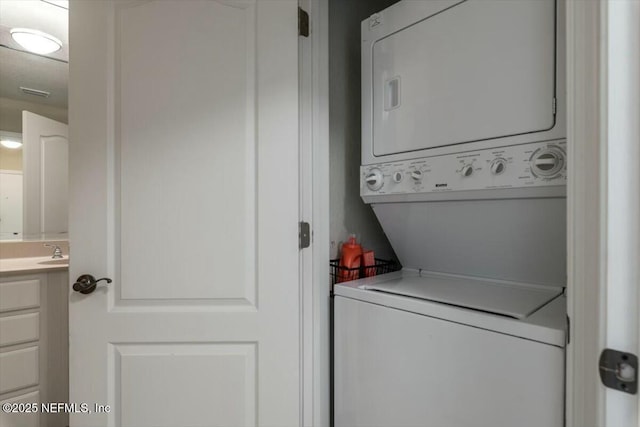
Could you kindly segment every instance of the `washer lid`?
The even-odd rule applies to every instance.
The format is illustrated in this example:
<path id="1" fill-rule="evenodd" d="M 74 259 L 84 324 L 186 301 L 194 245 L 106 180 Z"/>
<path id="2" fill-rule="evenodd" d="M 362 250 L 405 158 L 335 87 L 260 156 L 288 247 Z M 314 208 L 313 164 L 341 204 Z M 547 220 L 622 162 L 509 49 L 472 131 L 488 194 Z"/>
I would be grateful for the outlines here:
<path id="1" fill-rule="evenodd" d="M 519 284 L 503 283 L 486 279 L 464 278 L 426 274 L 418 277 L 405 277 L 374 284 L 362 285 L 362 289 L 371 290 L 412 297 L 448 304 L 521 319 L 527 317 L 555 298 L 562 294 L 562 288 Z"/>

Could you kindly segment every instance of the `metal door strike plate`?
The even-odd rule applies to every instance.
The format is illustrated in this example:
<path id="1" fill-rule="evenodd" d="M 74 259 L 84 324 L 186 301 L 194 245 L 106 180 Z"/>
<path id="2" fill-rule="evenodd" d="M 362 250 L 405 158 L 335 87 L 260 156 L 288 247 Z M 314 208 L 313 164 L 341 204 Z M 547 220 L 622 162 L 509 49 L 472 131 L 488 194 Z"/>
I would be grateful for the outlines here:
<path id="1" fill-rule="evenodd" d="M 605 349 L 601 354 L 599 362 L 599 369 L 601 380 L 606 387 L 612 388 L 626 393 L 633 394 L 637 394 L 638 366 L 638 357 L 633 354 L 610 349 Z"/>

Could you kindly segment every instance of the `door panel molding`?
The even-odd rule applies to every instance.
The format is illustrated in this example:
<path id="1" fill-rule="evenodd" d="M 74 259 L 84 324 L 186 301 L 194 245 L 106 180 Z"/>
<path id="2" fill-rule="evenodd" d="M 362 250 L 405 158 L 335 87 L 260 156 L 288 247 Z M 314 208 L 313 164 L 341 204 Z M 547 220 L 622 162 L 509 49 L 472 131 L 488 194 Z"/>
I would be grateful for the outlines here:
<path id="1" fill-rule="evenodd" d="M 120 4 L 115 10 L 114 71 L 114 200 L 118 201 L 116 230 L 119 242 L 114 248 L 117 274 L 114 306 L 169 306 L 184 307 L 197 301 L 199 306 L 208 305 L 215 311 L 222 306 L 224 311 L 234 306 L 239 310 L 257 306 L 256 251 L 258 221 L 255 215 L 258 160 L 256 156 L 256 42 L 257 21 L 254 1 L 233 7 L 223 2 L 197 2 L 190 7 L 198 9 L 198 19 L 180 22 L 180 5 L 171 1 Z M 198 36 L 193 47 L 180 42 L 181 28 L 188 25 Z M 190 90 L 167 91 L 168 81 L 175 78 L 191 82 Z M 140 256 L 150 246 L 164 246 L 164 259 Z M 159 116 L 166 126 L 147 128 L 144 123 Z M 159 56 L 153 34 L 162 34 L 163 47 Z M 146 111 L 140 105 L 147 102 L 163 107 Z M 215 141 L 243 141 L 243 145 L 221 145 Z M 195 268 L 178 271 L 173 264 L 188 264 Z M 141 189 L 153 187 L 156 182 L 157 190 L 149 195 Z M 137 238 L 139 234 L 145 235 L 144 241 Z M 236 71 L 246 69 L 244 76 Z M 137 28 L 148 28 L 144 33 Z"/>
<path id="2" fill-rule="evenodd" d="M 109 386 L 110 401 L 115 402 L 115 411 L 109 413 L 109 422 L 114 425 L 131 426 L 153 425 L 154 427 L 184 425 L 210 425 L 211 414 L 221 414 L 224 419 L 224 425 L 257 426 L 257 374 L 258 342 L 239 342 L 193 343 L 169 342 L 165 343 L 110 343 L 109 369 L 113 372 Z M 192 409 L 176 418 L 167 417 L 158 407 L 181 405 Z M 149 390 L 144 389 L 146 378 L 152 378 L 161 390 L 163 384 L 171 384 L 176 388 L 154 392 L 153 399 L 147 397 Z"/>

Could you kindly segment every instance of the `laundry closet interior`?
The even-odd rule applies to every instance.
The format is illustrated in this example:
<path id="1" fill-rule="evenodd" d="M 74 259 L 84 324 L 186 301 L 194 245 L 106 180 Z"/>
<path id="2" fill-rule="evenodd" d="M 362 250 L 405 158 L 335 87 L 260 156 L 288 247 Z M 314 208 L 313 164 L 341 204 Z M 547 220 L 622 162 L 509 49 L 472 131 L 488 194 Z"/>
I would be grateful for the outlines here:
<path id="1" fill-rule="evenodd" d="M 353 232 L 364 249 L 372 250 L 378 259 L 396 261 L 399 271 L 383 275 L 363 274 L 361 280 L 345 281 L 345 277 L 334 277 L 332 356 L 333 360 L 332 417 L 335 426 L 398 425 L 507 425 L 564 426 L 567 266 L 566 185 L 567 181 L 566 110 L 565 5 L 562 0 L 484 1 L 329 1 L 330 258 L 339 260 L 342 246 Z"/>

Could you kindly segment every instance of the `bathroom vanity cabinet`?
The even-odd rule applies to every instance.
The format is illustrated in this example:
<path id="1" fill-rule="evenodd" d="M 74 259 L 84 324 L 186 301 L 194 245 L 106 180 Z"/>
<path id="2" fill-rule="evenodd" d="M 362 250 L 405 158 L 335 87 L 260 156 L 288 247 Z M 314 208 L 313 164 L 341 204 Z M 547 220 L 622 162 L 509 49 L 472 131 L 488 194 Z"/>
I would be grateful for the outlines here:
<path id="1" fill-rule="evenodd" d="M 68 402 L 68 270 L 59 269 L 55 271 L 39 272 L 0 273 L 0 404 L 15 403 L 11 409 L 16 409 L 15 413 L 0 410 L 0 426 L 23 427 L 63 427 L 68 425 L 68 415 L 63 411 L 56 413 L 44 413 L 41 403 Z M 53 405 L 52 409 L 60 410 Z"/>

